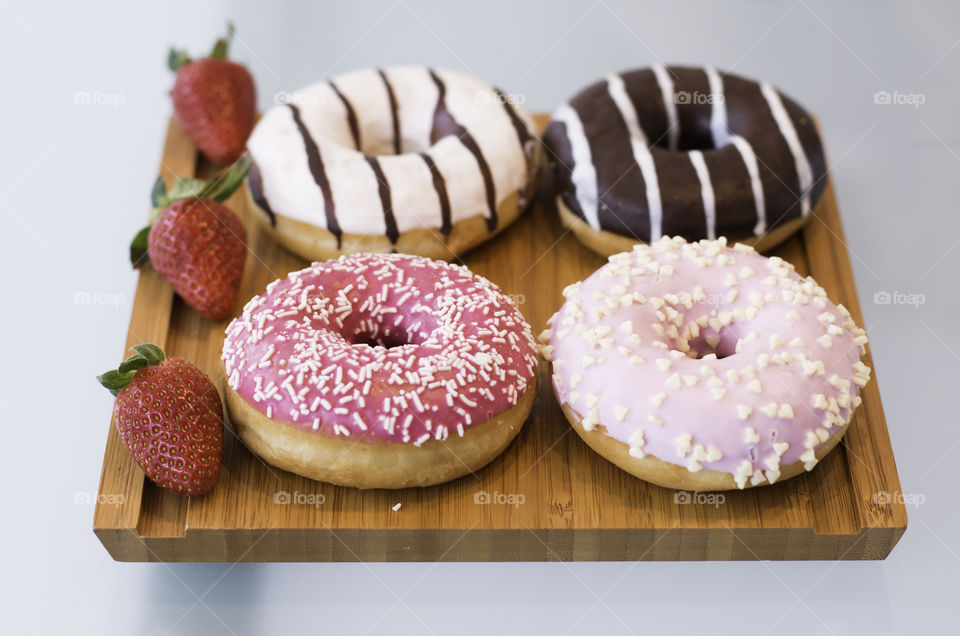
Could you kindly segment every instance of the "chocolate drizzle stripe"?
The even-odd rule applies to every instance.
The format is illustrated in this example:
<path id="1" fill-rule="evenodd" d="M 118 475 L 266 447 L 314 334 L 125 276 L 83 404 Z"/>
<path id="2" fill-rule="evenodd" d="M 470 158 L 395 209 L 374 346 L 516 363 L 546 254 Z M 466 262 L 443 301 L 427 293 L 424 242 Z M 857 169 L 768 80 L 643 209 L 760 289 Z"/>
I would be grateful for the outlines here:
<path id="1" fill-rule="evenodd" d="M 490 168 L 479 146 L 471 133 L 456 120 L 449 111 L 445 102 L 446 86 L 433 69 L 428 69 L 429 74 L 438 90 L 438 98 L 434 116 L 433 128 L 431 132 L 431 143 L 435 143 L 439 139 L 452 134 L 458 137 L 460 141 L 476 160 L 483 180 L 488 208 L 488 215 L 486 219 L 488 231 L 492 231 L 497 227 L 498 221 L 495 187 Z"/>
<path id="2" fill-rule="evenodd" d="M 339 98 L 344 106 L 346 111 L 347 119 L 348 123 L 356 150 L 360 150 L 361 146 L 360 134 L 358 122 L 354 108 L 347 98 L 339 89 L 333 81 L 328 81 L 329 85 Z"/>
<path id="3" fill-rule="evenodd" d="M 402 153 L 400 121 L 396 96 L 392 86 L 384 70 L 378 68 L 378 73 L 382 80 L 387 93 L 390 109 L 392 124 L 394 153 L 398 155 Z"/>
<path id="4" fill-rule="evenodd" d="M 320 188 L 324 201 L 326 224 L 327 229 L 336 237 L 338 250 L 342 245 L 342 232 L 336 217 L 332 191 L 318 147 L 301 119 L 299 108 L 293 104 L 288 104 L 298 130 L 303 140 L 309 168 L 316 184 Z"/>
<path id="5" fill-rule="evenodd" d="M 378 192 L 381 202 L 386 230 L 386 234 L 392 244 L 396 244 L 399 234 L 395 217 L 392 205 L 392 199 L 390 186 L 377 158 L 369 156 L 364 156 L 373 171 L 378 183 Z"/>
<path id="6" fill-rule="evenodd" d="M 499 89 L 494 86 L 494 91 L 502 104 L 516 132 L 522 153 L 527 160 L 529 156 L 528 144 L 533 140 L 533 138 L 525 123 L 520 117 L 513 106 L 510 102 L 510 98 Z"/>
<path id="7" fill-rule="evenodd" d="M 252 162 L 248 175 L 248 184 L 251 196 L 256 204 L 261 209 L 267 214 L 271 226 L 276 227 L 276 216 L 269 203 L 266 197 L 263 189 L 261 172 L 257 164 Z"/>
<path id="8" fill-rule="evenodd" d="M 451 215 L 451 206 L 444 178 L 430 155 L 426 153 L 419 153 L 431 173 L 434 188 L 437 194 L 440 204 L 442 221 L 441 228 L 441 232 L 445 237 L 449 236 L 452 230 Z"/>

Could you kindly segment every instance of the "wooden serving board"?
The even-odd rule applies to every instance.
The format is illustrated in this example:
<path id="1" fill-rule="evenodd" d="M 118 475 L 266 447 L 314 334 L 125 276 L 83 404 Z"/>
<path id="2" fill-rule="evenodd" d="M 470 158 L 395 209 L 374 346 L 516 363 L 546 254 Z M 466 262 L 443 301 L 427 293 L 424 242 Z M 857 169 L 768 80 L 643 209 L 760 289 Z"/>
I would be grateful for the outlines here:
<path id="1" fill-rule="evenodd" d="M 426 489 L 360 491 L 301 478 L 264 464 L 228 429 L 219 483 L 206 497 L 186 498 L 160 489 L 144 478 L 110 423 L 99 493 L 93 529 L 113 558 L 123 561 L 354 561 L 718 560 L 883 559 L 906 530 L 906 511 L 897 498 L 900 487 L 876 379 L 865 386 L 863 401 L 842 443 L 811 472 L 771 486 L 707 497 L 660 488 L 633 478 L 591 451 L 569 427 L 550 389 L 548 365 L 543 364 L 539 396 L 524 430 L 502 455 L 475 475 Z M 537 333 L 560 304 L 562 287 L 586 277 L 604 262 L 562 229 L 556 217 L 535 206 L 504 234 L 464 256 L 465 264 L 513 296 Z M 149 267 L 140 274 L 126 346 L 150 341 L 197 364 L 220 383 L 218 363 L 226 321 L 214 322 L 198 317 Z M 834 300 L 846 304 L 859 325 L 862 317 L 832 187 L 804 230 L 774 252 L 793 263 L 802 275 L 812 274 Z M 250 249 L 237 310 L 271 281 L 307 264 L 282 248 L 254 223 L 239 192 L 228 204 L 246 221 Z M 163 176 L 205 176 L 212 173 L 174 122 L 170 124 L 161 165 Z"/>

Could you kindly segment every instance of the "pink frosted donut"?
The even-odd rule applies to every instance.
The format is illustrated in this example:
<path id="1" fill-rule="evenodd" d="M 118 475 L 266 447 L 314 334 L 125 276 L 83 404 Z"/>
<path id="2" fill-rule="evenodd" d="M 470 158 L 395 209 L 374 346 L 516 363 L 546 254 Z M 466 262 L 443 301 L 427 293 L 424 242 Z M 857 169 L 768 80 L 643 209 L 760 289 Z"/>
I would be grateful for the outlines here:
<path id="1" fill-rule="evenodd" d="M 727 247 L 725 239 L 687 243 L 683 238 L 665 238 L 614 256 L 590 277 L 563 290 L 566 300 L 541 337 L 543 355 L 553 363 L 553 389 L 571 424 L 589 445 L 629 473 L 662 486 L 700 490 L 718 490 L 770 484 L 810 469 L 839 441 L 860 401 L 859 389 L 869 381 L 870 369 L 859 360 L 868 339 L 842 305 L 834 305 L 813 278 L 801 278 L 790 264 L 777 257 L 765 258 L 746 245 Z"/>
<path id="2" fill-rule="evenodd" d="M 420 486 L 443 482 L 476 470 L 495 458 L 517 434 L 530 411 L 535 393 L 536 347 L 528 323 L 496 286 L 462 267 L 415 256 L 392 254 L 359 254 L 317 264 L 269 284 L 265 294 L 253 298 L 227 329 L 222 356 L 227 381 L 226 400 L 232 422 L 249 448 L 273 465 L 315 479 L 364 488 Z"/>

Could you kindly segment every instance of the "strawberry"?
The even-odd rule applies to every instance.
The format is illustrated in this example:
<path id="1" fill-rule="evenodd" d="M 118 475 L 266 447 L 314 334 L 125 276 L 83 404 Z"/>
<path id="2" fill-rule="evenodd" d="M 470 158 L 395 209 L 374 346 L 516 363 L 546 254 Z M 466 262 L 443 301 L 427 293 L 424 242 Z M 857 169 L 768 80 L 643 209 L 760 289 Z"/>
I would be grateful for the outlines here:
<path id="1" fill-rule="evenodd" d="M 256 91 L 253 78 L 244 66 L 226 59 L 230 42 L 234 32 L 233 25 L 229 23 L 227 37 L 217 41 L 209 57 L 192 61 L 185 52 L 171 49 L 168 60 L 169 68 L 177 74 L 171 94 L 175 118 L 182 129 L 205 156 L 215 163 L 226 164 L 234 162 L 243 152 L 256 117 Z"/>
<path id="2" fill-rule="evenodd" d="M 246 234 L 242 222 L 231 210 L 222 204 L 238 187 L 249 169 L 249 156 L 244 156 L 225 174 L 208 182 L 186 178 L 176 178 L 168 194 L 162 177 L 157 179 L 152 196 L 154 207 L 154 223 L 138 233 L 131 244 L 131 258 L 135 267 L 147 257 L 155 270 L 181 297 L 202 316 L 216 320 L 228 318 L 234 306 L 242 276 L 246 253 Z"/>
<path id="3" fill-rule="evenodd" d="M 118 368 L 98 376 L 99 382 L 115 396 L 114 418 L 122 440 L 130 451 L 138 465 L 153 482 L 165 489 L 190 496 L 208 493 L 217 481 L 223 446 L 223 410 L 218 392 L 208 377 L 194 365 L 180 358 L 166 358 L 163 350 L 151 343 L 132 347 L 136 353 L 125 360 Z"/>

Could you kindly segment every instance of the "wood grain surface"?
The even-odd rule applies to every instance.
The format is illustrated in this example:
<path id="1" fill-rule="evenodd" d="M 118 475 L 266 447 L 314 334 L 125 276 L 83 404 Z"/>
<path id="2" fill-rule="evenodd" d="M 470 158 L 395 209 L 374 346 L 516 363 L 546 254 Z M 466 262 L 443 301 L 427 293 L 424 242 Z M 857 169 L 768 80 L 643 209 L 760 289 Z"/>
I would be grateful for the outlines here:
<path id="1" fill-rule="evenodd" d="M 900 487 L 876 377 L 864 388 L 863 401 L 842 443 L 810 473 L 770 486 L 684 503 L 685 495 L 636 480 L 592 452 L 569 427 L 550 389 L 549 366 L 542 364 L 540 393 L 525 427 L 503 455 L 477 473 L 443 485 L 423 489 L 362 491 L 313 481 L 267 466 L 227 430 L 220 481 L 208 496 L 188 498 L 164 491 L 145 479 L 110 424 L 99 493 L 94 519 L 94 531 L 114 559 L 125 561 L 423 561 L 885 559 L 906 528 L 906 512 L 895 496 Z M 513 296 L 536 333 L 559 306 L 563 287 L 589 275 L 605 261 L 585 248 L 541 206 L 535 206 L 502 235 L 465 255 L 462 262 Z M 148 341 L 163 346 L 169 355 L 191 359 L 220 383 L 218 360 L 227 321 L 207 321 L 188 308 L 151 269 L 140 273 L 126 346 Z M 861 326 L 862 318 L 832 184 L 805 229 L 773 252 L 792 262 L 802 275 L 812 274 L 833 300 L 845 304 Z M 250 250 L 236 311 L 270 282 L 307 264 L 277 245 L 250 216 L 240 191 L 228 203 L 246 223 Z M 165 177 L 211 174 L 177 124 L 170 123 L 160 170 Z"/>

